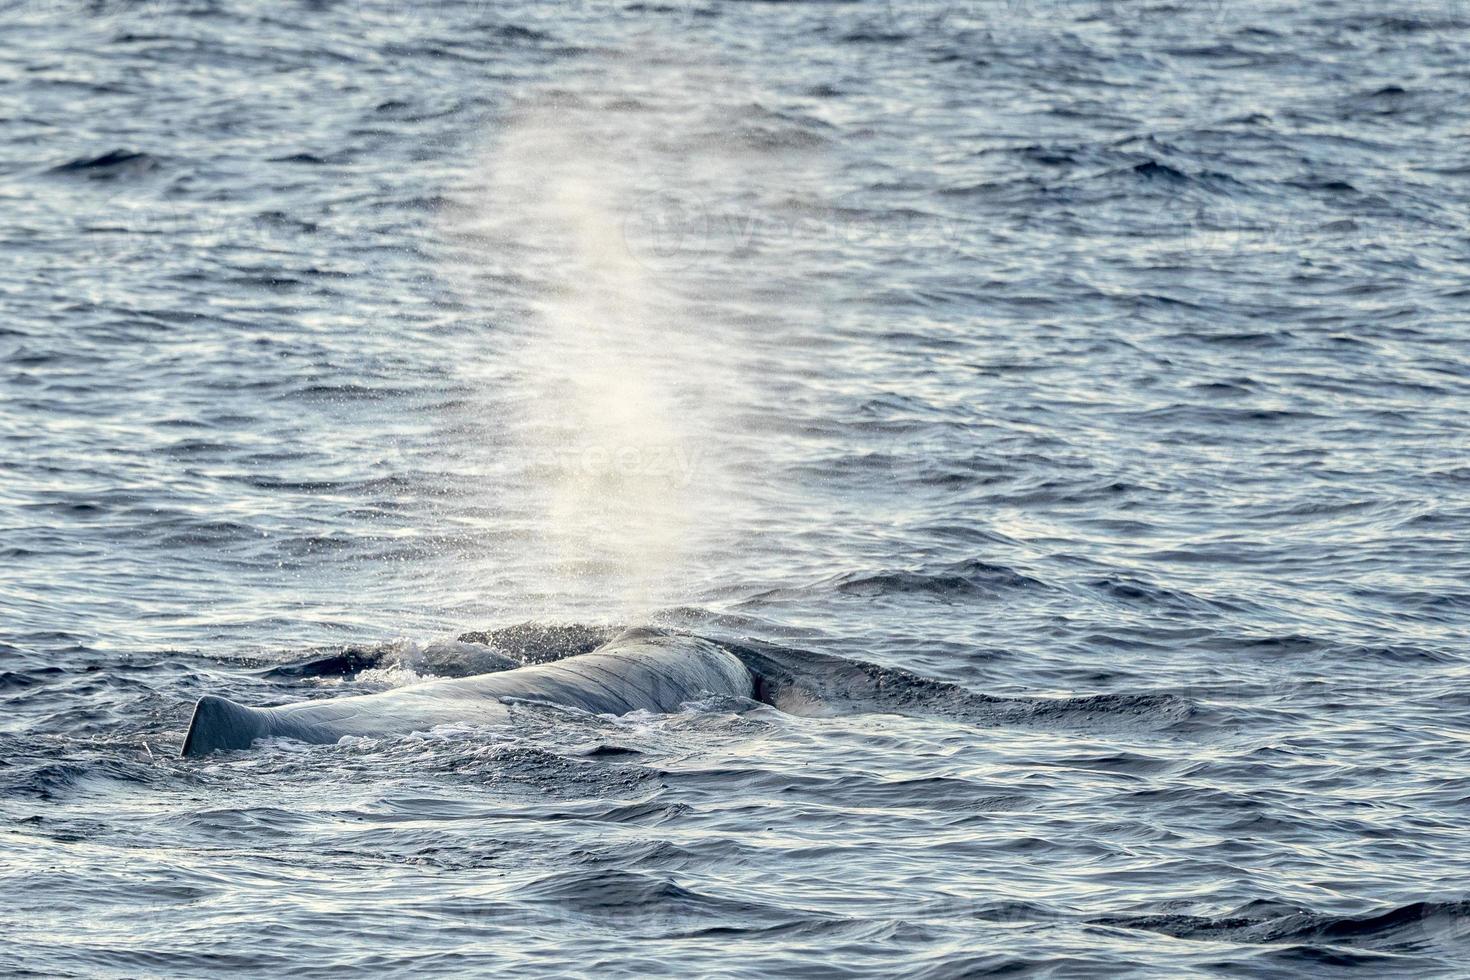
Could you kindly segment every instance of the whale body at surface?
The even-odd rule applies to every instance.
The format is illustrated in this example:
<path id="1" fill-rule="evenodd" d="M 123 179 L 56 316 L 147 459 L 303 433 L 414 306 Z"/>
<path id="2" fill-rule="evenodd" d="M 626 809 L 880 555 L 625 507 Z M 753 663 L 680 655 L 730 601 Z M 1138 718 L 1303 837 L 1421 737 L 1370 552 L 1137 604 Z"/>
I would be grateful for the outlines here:
<path id="1" fill-rule="evenodd" d="M 633 630 L 582 656 L 478 676 L 433 680 L 373 694 L 305 701 L 275 707 L 251 708 L 218 696 L 205 696 L 198 701 L 181 754 L 196 757 L 216 751 L 247 748 L 259 738 L 284 737 L 312 743 L 332 743 L 347 735 L 375 735 L 421 731 L 448 723 L 491 723 L 509 718 L 505 698 L 545 701 L 603 714 L 620 715 L 639 710 L 670 712 L 703 693 L 751 697 L 756 680 L 740 659 L 715 643 L 696 637 Z"/>
<path id="2" fill-rule="evenodd" d="M 557 656 L 562 658 L 493 673 L 441 678 L 374 694 L 312 700 L 265 708 L 246 707 L 222 697 L 204 696 L 197 704 L 183 750 L 184 756 L 201 756 L 217 750 L 242 749 L 263 738 L 284 737 L 314 743 L 332 743 L 347 735 L 371 736 L 427 730 L 445 724 L 491 724 L 510 720 L 507 699 L 542 701 L 602 714 L 620 715 L 639 710 L 668 714 L 706 693 L 752 699 L 792 715 L 820 717 L 877 713 L 938 718 L 974 727 L 1075 725 L 1094 732 L 1103 726 L 1148 727 L 1188 724 L 1196 709 L 1189 700 L 1170 694 L 1117 692 L 1067 698 L 986 695 L 951 682 L 925 678 L 908 670 L 746 638 L 716 642 L 696 635 L 638 628 L 614 635 L 609 629 L 586 627 L 533 628 L 526 624 L 501 631 L 466 634 L 459 639 L 485 650 L 519 650 L 521 657 Z M 272 670 L 275 677 L 341 675 L 378 662 L 359 650 L 302 665 Z M 476 666 L 506 662 L 497 654 L 473 659 Z"/>

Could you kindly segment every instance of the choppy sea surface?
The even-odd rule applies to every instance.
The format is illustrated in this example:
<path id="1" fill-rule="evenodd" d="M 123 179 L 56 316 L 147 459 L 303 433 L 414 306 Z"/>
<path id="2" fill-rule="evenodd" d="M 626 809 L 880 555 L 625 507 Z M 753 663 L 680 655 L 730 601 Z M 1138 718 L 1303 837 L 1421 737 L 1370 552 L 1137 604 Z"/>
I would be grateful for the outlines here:
<path id="1" fill-rule="evenodd" d="M 1466 281 L 1470 9 L 1457 2 L 1157 0 L 586 0 L 0 0 L 0 973 L 45 976 L 483 974 L 916 976 L 1463 975 L 1470 958 L 1470 281 Z M 830 689 L 799 712 L 725 698 L 622 719 L 518 703 L 512 723 L 179 759 L 193 699 L 210 692 L 258 705 L 361 692 L 472 670 L 489 652 L 544 659 L 558 637 L 645 624 L 878 665 L 1047 708 L 983 723 L 926 710 L 922 687 L 863 711 Z"/>

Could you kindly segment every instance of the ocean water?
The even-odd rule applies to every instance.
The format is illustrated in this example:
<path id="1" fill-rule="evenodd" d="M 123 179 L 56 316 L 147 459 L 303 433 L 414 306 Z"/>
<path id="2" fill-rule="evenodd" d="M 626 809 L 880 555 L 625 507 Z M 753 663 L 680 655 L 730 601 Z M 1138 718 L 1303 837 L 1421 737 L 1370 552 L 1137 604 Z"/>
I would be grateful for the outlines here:
<path id="1" fill-rule="evenodd" d="M 1468 7 L 1455 1 L 1274 3 L 1263 0 L 792 0 L 0 0 L 0 971 L 7 975 L 807 975 L 1464 976 L 1470 959 L 1470 372 Z M 207 692 L 258 705 L 371 691 L 479 668 L 491 651 L 544 660 L 574 638 L 644 624 L 908 672 L 876 702 L 819 682 L 802 711 L 725 698 L 620 719 L 517 703 L 513 722 L 179 759 L 193 700 Z M 1032 706 L 990 719 L 945 713 L 921 678 Z"/>

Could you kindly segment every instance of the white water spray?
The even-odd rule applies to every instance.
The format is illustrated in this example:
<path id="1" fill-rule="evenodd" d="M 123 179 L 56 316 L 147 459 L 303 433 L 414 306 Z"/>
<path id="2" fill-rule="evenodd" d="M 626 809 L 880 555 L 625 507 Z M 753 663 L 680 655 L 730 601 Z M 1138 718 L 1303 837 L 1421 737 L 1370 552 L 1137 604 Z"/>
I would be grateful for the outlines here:
<path id="1" fill-rule="evenodd" d="M 599 74 L 572 94 L 548 94 L 527 100 L 499 133 L 488 156 L 472 224 L 480 245 L 477 261 L 502 283 L 514 282 L 526 305 L 512 328 L 518 340 L 491 371 L 510 387 L 500 403 L 514 405 L 510 454 L 521 464 L 529 531 L 522 542 L 531 554 L 517 556 L 539 579 L 530 591 L 551 609 L 522 611 L 563 617 L 578 603 L 609 618 L 640 620 L 658 606 L 680 600 L 688 565 L 698 557 L 701 535 L 729 519 L 730 416 L 742 399 L 737 318 L 728 314 L 740 291 L 729 252 L 713 241 L 707 201 L 739 199 L 753 181 L 749 161 L 731 159 L 709 140 L 710 80 L 682 59 L 653 75 L 646 65 Z"/>

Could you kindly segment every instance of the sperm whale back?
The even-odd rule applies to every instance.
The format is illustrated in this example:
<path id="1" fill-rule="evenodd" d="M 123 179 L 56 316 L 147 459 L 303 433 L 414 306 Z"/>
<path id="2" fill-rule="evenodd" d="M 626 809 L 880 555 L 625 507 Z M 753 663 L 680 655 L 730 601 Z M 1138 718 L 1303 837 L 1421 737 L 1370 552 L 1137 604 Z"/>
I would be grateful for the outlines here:
<path id="1" fill-rule="evenodd" d="M 217 696 L 203 696 L 196 706 L 182 754 L 193 757 L 220 750 L 241 749 L 264 737 L 286 737 L 314 743 L 331 743 L 346 735 L 373 735 L 418 731 L 453 722 L 490 723 L 509 718 L 503 698 L 547 701 L 598 713 L 619 715 L 638 710 L 669 712 L 703 692 L 748 697 L 753 694 L 754 677 L 737 657 L 712 642 L 694 637 L 638 631 L 623 635 L 589 653 L 559 661 L 472 677 L 435 680 L 374 694 L 306 701 L 274 707 L 251 708 Z"/>

